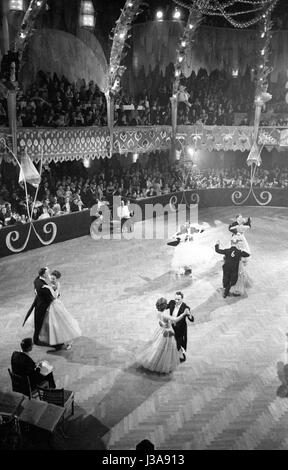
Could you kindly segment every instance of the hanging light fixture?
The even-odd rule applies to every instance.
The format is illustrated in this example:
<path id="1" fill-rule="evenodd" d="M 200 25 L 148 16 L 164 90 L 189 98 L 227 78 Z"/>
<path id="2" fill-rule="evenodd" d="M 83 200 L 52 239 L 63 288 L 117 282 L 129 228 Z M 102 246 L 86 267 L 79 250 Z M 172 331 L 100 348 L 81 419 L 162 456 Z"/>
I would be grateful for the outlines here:
<path id="1" fill-rule="evenodd" d="M 85 168 L 89 168 L 91 164 L 90 158 L 86 157 L 84 157 L 83 161 L 83 165 Z"/>
<path id="2" fill-rule="evenodd" d="M 80 26 L 86 28 L 94 28 L 95 24 L 95 12 L 93 4 L 91 0 L 82 0 L 80 10 Z"/>
<path id="3" fill-rule="evenodd" d="M 162 10 L 158 10 L 156 13 L 156 19 L 159 21 L 163 21 L 164 14 Z"/>
<path id="4" fill-rule="evenodd" d="M 175 20 L 179 20 L 181 18 L 181 14 L 180 10 L 176 7 L 173 13 L 173 19 Z"/>
<path id="5" fill-rule="evenodd" d="M 22 0 L 9 0 L 9 10 L 12 11 L 24 11 L 24 1 Z"/>

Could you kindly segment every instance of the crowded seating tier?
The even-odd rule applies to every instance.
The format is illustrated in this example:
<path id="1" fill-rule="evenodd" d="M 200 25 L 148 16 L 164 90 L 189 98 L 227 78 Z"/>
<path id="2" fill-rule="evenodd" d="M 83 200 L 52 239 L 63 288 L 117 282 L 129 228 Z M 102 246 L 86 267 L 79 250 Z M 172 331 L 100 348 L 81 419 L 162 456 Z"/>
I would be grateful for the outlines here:
<path id="1" fill-rule="evenodd" d="M 17 121 L 18 127 L 70 127 L 107 126 L 106 98 L 96 84 L 92 81 L 87 85 L 84 80 L 80 80 L 76 83 L 70 83 L 63 75 L 60 79 L 56 74 L 45 73 L 39 70 L 34 83 L 24 91 L 20 88 L 17 94 Z M 190 77 L 181 82 L 180 93 L 178 93 L 178 124 L 191 125 L 195 124 L 214 125 L 252 125 L 254 116 L 255 74 L 254 69 L 247 69 L 245 75 L 234 77 L 224 71 L 214 70 L 209 75 L 205 69 L 200 69 L 197 74 L 193 71 Z M 159 86 L 155 89 L 145 89 L 139 94 L 133 97 L 121 90 L 115 101 L 115 126 L 171 125 L 171 109 L 170 98 L 172 94 L 173 75 L 167 71 L 167 76 L 161 78 Z M 278 76 L 278 82 L 270 83 L 268 88 L 272 95 L 272 99 L 263 110 L 263 117 L 261 125 L 288 126 L 288 106 L 285 100 L 285 78 Z M 0 102 L 0 126 L 8 126 L 7 101 L 3 98 Z M 152 77 L 147 77 L 147 83 L 151 82 Z"/>
<path id="2" fill-rule="evenodd" d="M 120 165 L 114 168 L 108 163 L 102 165 L 96 173 L 87 172 L 83 165 L 73 169 L 73 161 L 63 173 L 63 166 L 58 164 L 51 165 L 49 169 L 44 171 L 32 216 L 32 220 L 39 220 L 81 210 L 92 207 L 97 201 L 110 200 L 115 196 L 134 201 L 155 196 L 170 194 L 190 189 L 235 188 L 250 188 L 250 169 L 246 166 L 241 167 L 211 168 L 202 169 L 178 162 L 171 164 L 167 154 L 152 155 L 145 164 L 139 161 L 125 168 Z M 4 178 L 0 182 L 0 228 L 10 225 L 26 223 L 28 218 L 24 189 L 16 179 L 5 183 Z M 253 186 L 263 188 L 288 188 L 288 168 L 277 166 L 272 169 L 267 169 L 263 166 L 258 168 Z M 29 197 L 28 204 L 31 210 L 36 189 L 29 185 Z"/>

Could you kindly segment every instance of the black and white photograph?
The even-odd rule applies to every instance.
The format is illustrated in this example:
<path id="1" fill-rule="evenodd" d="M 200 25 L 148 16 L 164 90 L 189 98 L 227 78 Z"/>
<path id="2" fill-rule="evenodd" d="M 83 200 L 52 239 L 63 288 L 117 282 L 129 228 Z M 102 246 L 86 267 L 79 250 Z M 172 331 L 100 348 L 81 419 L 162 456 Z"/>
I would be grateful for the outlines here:
<path id="1" fill-rule="evenodd" d="M 40 451 L 96 451 L 104 456 L 96 465 L 148 466 L 187 463 L 192 450 L 216 451 L 288 450 L 288 13 L 287 0 L 0 0 L 0 451 Z"/>

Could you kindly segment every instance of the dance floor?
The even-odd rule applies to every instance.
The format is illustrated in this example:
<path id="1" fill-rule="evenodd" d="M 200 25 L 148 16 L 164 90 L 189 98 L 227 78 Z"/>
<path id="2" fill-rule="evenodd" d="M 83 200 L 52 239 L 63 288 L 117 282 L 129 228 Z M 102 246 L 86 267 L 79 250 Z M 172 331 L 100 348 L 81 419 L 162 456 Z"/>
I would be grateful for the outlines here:
<path id="1" fill-rule="evenodd" d="M 209 265 L 193 267 L 193 278 L 177 278 L 171 270 L 171 260 L 174 248 L 166 245 L 166 240 L 106 240 L 94 241 L 88 236 L 10 257 L 0 260 L 0 376 L 1 390 L 11 390 L 11 385 L 7 370 L 12 352 L 18 348 L 22 337 L 31 335 L 31 326 L 21 326 L 25 314 L 33 299 L 33 280 L 39 268 L 46 265 L 62 272 L 62 301 L 80 323 L 82 336 L 76 339 L 70 351 L 55 351 L 48 347 L 34 347 L 32 354 L 36 360 L 47 359 L 54 367 L 57 385 L 76 391 L 76 416 L 68 418 L 68 432 L 70 439 L 57 438 L 59 447 L 69 449 L 134 449 L 136 444 L 144 438 L 150 439 L 158 449 L 283 449 L 288 450 L 288 397 L 284 398 L 281 371 L 287 361 L 285 353 L 288 324 L 287 308 L 288 264 L 288 209 L 263 207 L 241 208 L 241 214 L 252 217 L 252 230 L 246 235 L 252 252 L 247 269 L 254 283 L 246 297 L 229 297 L 223 300 L 221 288 L 222 256 L 214 253 L 214 244 L 219 238 L 222 247 L 229 244 L 230 236 L 227 227 L 237 212 L 237 207 L 201 209 L 198 221 L 206 223 L 207 227 L 199 244 L 212 247 Z M 188 325 L 187 360 L 170 376 L 163 376 L 138 370 L 135 364 L 135 356 L 152 334 L 157 324 L 154 305 L 159 295 L 172 299 L 177 289 L 184 291 L 184 300 L 192 308 L 196 323 Z"/>

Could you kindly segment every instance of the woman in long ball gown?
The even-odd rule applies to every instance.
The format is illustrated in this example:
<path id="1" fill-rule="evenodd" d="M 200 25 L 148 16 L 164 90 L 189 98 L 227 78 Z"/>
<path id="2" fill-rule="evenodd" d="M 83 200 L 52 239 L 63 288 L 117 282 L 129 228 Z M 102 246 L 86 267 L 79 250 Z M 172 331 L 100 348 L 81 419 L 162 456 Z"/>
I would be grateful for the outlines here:
<path id="1" fill-rule="evenodd" d="M 138 365 L 150 371 L 161 373 L 168 374 L 175 370 L 180 363 L 180 357 L 175 338 L 174 330 L 173 330 L 172 325 L 180 321 L 185 316 L 191 313 L 186 309 L 182 314 L 175 318 L 168 314 L 164 313 L 168 303 L 165 298 L 161 298 L 156 301 L 157 314 L 159 325 L 150 341 L 145 346 L 137 358 Z"/>
<path id="2" fill-rule="evenodd" d="M 240 214 L 236 218 L 237 225 L 233 224 L 229 225 L 229 230 L 233 233 L 232 240 L 236 242 L 236 246 L 239 250 L 247 252 L 251 255 L 251 251 L 249 245 L 245 236 L 245 232 L 251 228 L 251 221 L 250 216 L 246 221 Z M 246 271 L 248 259 L 242 257 L 239 263 L 238 274 L 238 279 L 236 284 L 230 288 L 230 293 L 236 295 L 240 295 L 242 296 L 246 294 L 246 289 L 252 285 L 252 282 Z"/>
<path id="3" fill-rule="evenodd" d="M 82 335 L 81 330 L 78 323 L 67 310 L 59 298 L 60 294 L 60 284 L 59 280 L 62 274 L 56 270 L 51 273 L 51 286 L 45 286 L 45 288 L 50 289 L 54 297 L 54 298 L 47 310 L 39 336 L 39 340 L 52 346 L 63 344 L 65 345 L 65 349 L 71 349 L 72 345 L 71 340 Z"/>
<path id="4" fill-rule="evenodd" d="M 192 274 L 192 266 L 195 266 L 203 268 L 209 263 L 212 254 L 210 247 L 200 246 L 198 242 L 198 239 L 204 231 L 201 227 L 197 228 L 188 222 L 188 223 L 181 225 L 177 233 L 172 237 L 178 241 L 178 244 L 174 243 L 175 249 L 171 264 L 171 266 L 177 275 Z M 174 242 L 168 244 L 172 245 Z"/>

